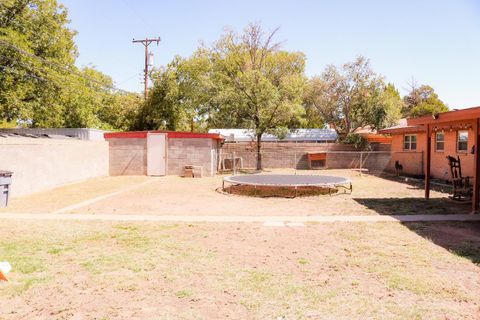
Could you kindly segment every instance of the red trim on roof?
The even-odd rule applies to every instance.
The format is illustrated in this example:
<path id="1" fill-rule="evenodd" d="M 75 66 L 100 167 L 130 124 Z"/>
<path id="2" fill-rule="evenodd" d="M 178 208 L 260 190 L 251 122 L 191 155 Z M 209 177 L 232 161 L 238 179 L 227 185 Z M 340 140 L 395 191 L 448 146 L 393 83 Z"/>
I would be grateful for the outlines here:
<path id="1" fill-rule="evenodd" d="M 123 138 L 138 138 L 142 139 L 146 138 L 148 134 L 162 133 L 166 134 L 168 138 L 185 138 L 183 139 L 207 138 L 217 140 L 224 140 L 223 136 L 219 134 L 213 133 L 202 133 L 184 132 L 180 132 L 157 130 L 151 131 L 139 131 L 121 132 L 117 132 L 105 133 L 104 136 L 105 139 Z"/>
<path id="2" fill-rule="evenodd" d="M 463 109 L 450 111 L 439 113 L 435 118 L 431 115 L 424 116 L 415 118 L 407 118 L 408 125 L 421 125 L 437 123 L 445 122 L 449 122 L 471 120 L 476 119 L 480 117 L 480 107 L 475 107 Z"/>

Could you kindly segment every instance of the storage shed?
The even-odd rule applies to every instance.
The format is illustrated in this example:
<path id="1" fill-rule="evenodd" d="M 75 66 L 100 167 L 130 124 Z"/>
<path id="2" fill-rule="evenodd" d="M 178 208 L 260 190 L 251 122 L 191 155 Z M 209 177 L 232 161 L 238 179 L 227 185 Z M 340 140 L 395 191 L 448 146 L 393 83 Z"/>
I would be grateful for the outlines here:
<path id="1" fill-rule="evenodd" d="M 105 139 L 109 144 L 109 165 L 110 175 L 148 175 L 152 176 L 173 175 L 182 175 L 184 168 L 188 165 L 201 167 L 204 176 L 212 176 L 216 174 L 218 166 L 218 151 L 224 139 L 220 134 L 161 131 L 157 130 L 155 131 L 145 131 L 110 133 L 105 133 Z"/>

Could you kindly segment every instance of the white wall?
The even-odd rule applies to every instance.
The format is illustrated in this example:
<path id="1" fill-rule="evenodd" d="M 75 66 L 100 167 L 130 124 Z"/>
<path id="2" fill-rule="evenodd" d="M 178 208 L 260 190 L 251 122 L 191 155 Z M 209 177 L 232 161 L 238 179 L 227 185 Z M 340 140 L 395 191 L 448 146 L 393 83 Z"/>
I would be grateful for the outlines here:
<path id="1" fill-rule="evenodd" d="M 52 139 L 8 138 L 0 138 L 0 170 L 14 171 L 10 193 L 11 197 L 43 190 L 64 184 L 83 180 L 89 178 L 108 175 L 109 165 L 108 143 L 104 141 L 91 141 Z"/>

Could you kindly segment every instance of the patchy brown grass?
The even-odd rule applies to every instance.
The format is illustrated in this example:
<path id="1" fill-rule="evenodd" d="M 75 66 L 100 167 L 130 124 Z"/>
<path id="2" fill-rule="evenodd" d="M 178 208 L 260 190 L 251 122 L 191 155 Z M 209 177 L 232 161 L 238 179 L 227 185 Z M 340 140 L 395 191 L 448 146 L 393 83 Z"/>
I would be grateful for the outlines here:
<path id="1" fill-rule="evenodd" d="M 8 208 L 0 208 L 0 212 L 17 212 L 40 213 L 47 213 L 53 211 L 87 200 L 110 193 L 115 192 L 134 185 L 148 180 L 148 177 L 140 176 L 119 176 L 115 177 L 103 177 L 90 179 L 80 182 L 66 185 L 40 192 L 18 197 L 11 198 Z"/>
<path id="2" fill-rule="evenodd" d="M 14 198 L 9 208 L 0 209 L 0 212 L 31 212 L 35 213 L 50 212 L 90 199 L 148 181 L 152 182 L 134 189 L 70 211 L 70 213 L 105 214 L 199 215 L 240 215 L 253 216 L 300 215 L 368 215 L 443 214 L 470 213 L 470 206 L 468 202 L 461 203 L 448 199 L 448 193 L 432 190 L 430 201 L 424 200 L 423 185 L 398 179 L 386 179 L 371 175 L 362 175 L 352 170 L 332 170 L 316 171 L 297 171 L 297 174 L 333 175 L 350 178 L 353 184 L 353 193 L 340 189 L 331 195 L 325 194 L 325 189 L 300 189 L 297 197 L 293 197 L 294 191 L 288 188 L 260 188 L 256 191 L 246 186 L 232 187 L 232 194 L 222 191 L 222 176 L 193 179 L 170 176 L 155 178 L 128 176 L 93 179 L 82 183 L 70 185 L 24 197 Z M 274 170 L 280 173 L 295 173 L 291 170 Z"/>
<path id="3" fill-rule="evenodd" d="M 419 223 L 402 225 L 394 223 L 332 224 L 311 224 L 304 228 L 283 227 L 271 228 L 256 224 L 181 224 L 78 222 L 4 222 L 0 227 L 0 260 L 11 261 L 13 268 L 9 282 L 0 284 L 0 319 L 65 319 L 69 318 L 104 319 L 199 319 L 225 318 L 244 319 L 319 319 L 478 319 L 480 315 L 480 223 Z"/>
<path id="4" fill-rule="evenodd" d="M 350 178 L 353 184 L 353 193 L 344 193 L 342 189 L 337 193 L 330 196 L 326 194 L 292 198 L 290 190 L 282 190 L 284 197 L 267 190 L 267 197 L 252 197 L 222 192 L 222 176 L 210 177 L 199 179 L 188 179 L 171 176 L 164 177 L 153 183 L 132 191 L 71 211 L 75 213 L 137 214 L 198 215 L 260 215 L 264 216 L 283 215 L 355 215 L 430 214 L 439 213 L 443 214 L 468 213 L 470 209 L 469 203 L 459 203 L 448 199 L 448 194 L 438 191 L 432 191 L 430 201 L 425 201 L 422 186 L 408 181 L 386 179 L 371 175 L 365 175 L 360 176 L 357 172 L 349 170 L 327 170 L 323 171 L 298 171 L 297 174 L 309 174 L 334 175 Z M 254 193 L 251 188 L 240 187 L 242 191 L 249 194 Z M 274 170 L 280 173 L 295 173 L 291 170 Z"/>

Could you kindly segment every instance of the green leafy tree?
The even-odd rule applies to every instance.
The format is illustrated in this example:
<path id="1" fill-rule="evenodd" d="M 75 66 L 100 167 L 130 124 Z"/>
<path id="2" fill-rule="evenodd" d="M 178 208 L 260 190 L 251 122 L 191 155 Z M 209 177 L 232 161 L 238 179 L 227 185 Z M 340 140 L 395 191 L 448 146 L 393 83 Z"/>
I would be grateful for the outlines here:
<path id="1" fill-rule="evenodd" d="M 212 66 L 213 85 L 216 91 L 216 101 L 221 107 L 210 114 L 210 122 L 216 126 L 246 128 L 253 129 L 257 155 L 257 169 L 262 170 L 261 138 L 267 132 L 275 133 L 281 130 L 295 119 L 301 117 L 304 112 L 302 102 L 306 81 L 304 74 L 305 58 L 303 54 L 280 50 L 280 44 L 273 41 L 276 31 L 265 33 L 259 24 L 250 24 L 241 36 L 231 31 L 225 33 L 208 52 Z"/>
<path id="2" fill-rule="evenodd" d="M 133 129 L 142 130 L 164 129 L 171 130 L 184 130 L 187 126 L 187 122 L 184 108 L 180 102 L 180 88 L 178 84 L 178 79 L 177 65 L 180 59 L 178 57 L 164 68 L 152 72 L 153 83 L 153 87 L 150 91 L 148 99 L 145 102 L 139 113 Z"/>
<path id="3" fill-rule="evenodd" d="M 90 67 L 79 69 L 74 65 L 77 55 L 77 50 L 73 38 L 76 32 L 68 28 L 68 13 L 66 8 L 55 0 L 3 0 L 0 4 L 0 71 L 0 118 L 3 122 L 14 123 L 35 127 L 95 127 L 99 128 L 110 127 L 107 119 L 101 118 L 103 109 L 111 106 L 115 101 L 112 88 L 113 84 L 111 78 Z"/>
<path id="4" fill-rule="evenodd" d="M 113 95 L 111 103 L 106 104 L 100 109 L 99 114 L 100 121 L 102 122 L 102 128 L 110 130 L 116 130 L 127 131 L 133 129 L 137 120 L 138 115 L 144 104 L 143 97 L 136 93 L 128 93 L 120 92 Z"/>
<path id="5" fill-rule="evenodd" d="M 371 110 L 374 111 L 370 114 L 371 118 L 369 121 L 371 127 L 376 129 L 380 129 L 396 125 L 402 116 L 401 111 L 404 106 L 403 100 L 402 100 L 399 92 L 393 84 L 389 83 L 384 85 L 378 98 L 377 105 Z"/>
<path id="6" fill-rule="evenodd" d="M 404 107 L 402 113 L 404 117 L 416 117 L 420 116 L 437 114 L 443 112 L 445 112 L 449 110 L 448 106 L 442 101 L 439 98 L 432 87 L 427 85 L 422 85 L 419 87 L 414 83 L 410 84 L 411 88 L 409 94 L 404 97 Z"/>
<path id="7" fill-rule="evenodd" d="M 382 77 L 378 76 L 371 68 L 368 59 L 360 56 L 353 62 L 347 63 L 339 67 L 329 65 L 321 75 L 311 79 L 307 96 L 307 102 L 314 107 L 325 122 L 333 126 L 339 137 L 340 141 L 344 140 L 349 134 L 362 127 L 369 126 L 375 129 L 390 125 L 398 121 L 401 105 L 398 93 L 392 85 L 385 85 Z"/>
<path id="8" fill-rule="evenodd" d="M 207 129 L 207 116 L 210 111 L 210 106 L 209 102 L 214 100 L 215 94 L 212 90 L 210 70 L 210 62 L 200 49 L 196 54 L 187 59 L 182 58 L 178 56 L 164 68 L 152 72 L 152 76 L 154 84 L 149 96 L 138 116 L 135 126 L 136 129 L 160 129 L 190 131 L 203 131 Z"/>
<path id="9" fill-rule="evenodd" d="M 4 69 L 0 74 L 0 116 L 8 121 L 19 121 L 34 126 L 63 126 L 62 111 L 62 106 L 58 99 L 66 82 L 64 77 L 67 72 L 58 67 L 73 68 L 77 52 L 73 39 L 75 32 L 68 28 L 67 10 L 54 0 L 3 0 L 0 6 L 0 68 Z"/>
<path id="10" fill-rule="evenodd" d="M 63 119 L 65 127 L 85 127 L 108 128 L 109 119 L 101 116 L 105 114 L 105 110 L 115 106 L 115 97 L 109 88 L 114 84 L 111 78 L 91 67 L 86 67 L 79 72 L 83 77 L 70 75 L 71 82 L 64 88 L 63 99 L 61 102 L 63 106 Z"/>

